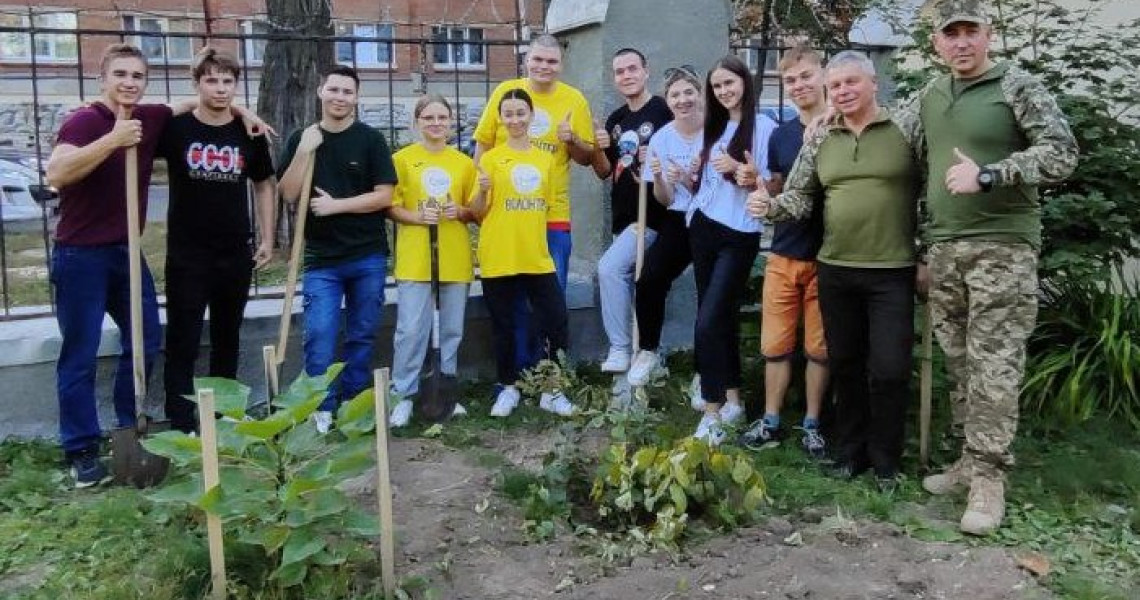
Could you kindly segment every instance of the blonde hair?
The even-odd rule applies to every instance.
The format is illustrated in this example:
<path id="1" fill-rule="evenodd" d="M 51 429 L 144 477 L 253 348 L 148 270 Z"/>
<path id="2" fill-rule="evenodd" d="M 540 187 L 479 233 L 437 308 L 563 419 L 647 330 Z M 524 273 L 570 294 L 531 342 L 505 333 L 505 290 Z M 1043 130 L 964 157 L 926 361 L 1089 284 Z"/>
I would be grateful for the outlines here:
<path id="1" fill-rule="evenodd" d="M 784 52 L 778 63 L 778 71 L 782 73 L 802 61 L 806 61 L 819 66 L 823 64 L 821 54 L 815 49 L 803 44 L 797 44 Z"/>

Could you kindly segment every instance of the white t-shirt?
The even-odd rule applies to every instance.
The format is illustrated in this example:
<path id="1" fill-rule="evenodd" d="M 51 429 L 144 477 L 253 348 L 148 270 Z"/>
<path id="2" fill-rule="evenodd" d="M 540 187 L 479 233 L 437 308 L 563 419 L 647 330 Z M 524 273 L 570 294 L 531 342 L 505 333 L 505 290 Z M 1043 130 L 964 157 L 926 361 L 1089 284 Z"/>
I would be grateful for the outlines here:
<path id="1" fill-rule="evenodd" d="M 647 150 L 647 159 L 643 169 L 642 177 L 649 181 L 653 181 L 653 175 L 650 167 L 651 157 L 657 157 L 662 165 L 662 169 L 666 169 L 671 161 L 687 169 L 695 157 L 699 156 L 703 140 L 702 131 L 698 130 L 691 140 L 686 140 L 677 130 L 674 122 L 670 122 L 659 130 L 650 140 Z M 668 210 L 687 213 L 691 203 L 692 195 L 684 185 L 676 184 L 673 187 L 673 201 Z"/>
<path id="2" fill-rule="evenodd" d="M 741 187 L 726 179 L 712 167 L 711 160 L 705 164 L 701 179 L 701 185 L 690 205 L 688 217 L 691 221 L 693 211 L 699 210 L 712 220 L 735 230 L 747 233 L 760 233 L 763 228 L 762 220 L 749 216 L 746 209 L 747 194 L 751 191 Z M 767 161 L 769 139 L 777 124 L 769 117 L 757 114 L 751 152 L 760 172 L 760 177 L 766 180 L 771 177 Z M 729 121 L 723 133 L 711 150 L 712 157 L 727 147 L 738 126 L 737 122 Z"/>

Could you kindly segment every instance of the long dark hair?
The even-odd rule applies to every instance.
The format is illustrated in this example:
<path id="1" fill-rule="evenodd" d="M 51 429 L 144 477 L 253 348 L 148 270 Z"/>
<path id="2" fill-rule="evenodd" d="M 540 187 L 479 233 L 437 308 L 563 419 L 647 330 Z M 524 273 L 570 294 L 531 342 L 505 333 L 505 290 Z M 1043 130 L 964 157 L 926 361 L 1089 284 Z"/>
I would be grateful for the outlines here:
<path id="1" fill-rule="evenodd" d="M 704 88 L 705 102 L 704 141 L 700 157 L 701 161 L 698 173 L 697 189 L 700 186 L 704 167 L 710 158 L 712 147 L 724 132 L 730 119 L 729 111 L 716 97 L 711 81 L 714 71 L 724 69 L 741 78 L 743 82 L 743 92 L 740 104 L 741 118 L 737 128 L 727 147 L 727 153 L 738 162 L 745 162 L 744 151 L 751 151 L 756 118 L 756 95 L 751 75 L 746 64 L 735 55 L 728 55 L 718 60 L 708 71 Z M 733 173 L 724 173 L 724 178 L 729 181 L 733 181 Z"/>

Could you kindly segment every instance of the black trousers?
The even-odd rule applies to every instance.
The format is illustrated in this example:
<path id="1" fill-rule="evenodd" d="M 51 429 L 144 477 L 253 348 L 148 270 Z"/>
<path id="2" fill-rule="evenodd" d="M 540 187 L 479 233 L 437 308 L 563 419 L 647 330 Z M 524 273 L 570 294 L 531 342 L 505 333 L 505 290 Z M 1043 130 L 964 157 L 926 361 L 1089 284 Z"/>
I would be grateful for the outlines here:
<path id="1" fill-rule="evenodd" d="M 482 282 L 484 299 L 492 322 L 492 332 L 499 384 L 512 384 L 519 378 L 519 370 L 515 358 L 515 335 L 516 305 L 519 298 L 525 298 L 531 306 L 531 322 L 535 327 L 547 358 L 556 359 L 558 351 L 566 349 L 568 341 L 568 316 L 564 293 L 554 272 L 543 274 L 523 274 L 499 277 L 483 277 Z"/>
<path id="2" fill-rule="evenodd" d="M 209 376 L 236 379 L 239 347 L 239 334 L 251 282 L 253 262 L 248 253 L 240 250 L 229 255 L 194 260 L 168 259 L 166 271 L 167 314 L 166 353 L 164 376 L 166 399 L 165 410 L 173 428 L 187 432 L 197 429 L 196 404 L 182 397 L 194 393 L 193 380 L 206 308 L 210 314 L 210 347 Z"/>
<path id="3" fill-rule="evenodd" d="M 739 232 L 714 221 L 698 210 L 693 216 L 690 227 L 690 238 L 695 279 L 698 297 L 698 305 L 694 339 L 694 352 L 697 371 L 701 377 L 702 395 L 707 402 L 725 403 L 727 389 L 739 388 L 742 384 L 739 345 L 739 309 L 749 274 L 759 250 L 760 234 Z"/>
<path id="4" fill-rule="evenodd" d="M 673 283 L 693 261 L 688 228 L 685 223 L 684 213 L 669 210 L 659 227 L 656 240 L 646 250 L 640 276 L 636 284 L 635 304 L 640 348 L 650 350 L 658 350 L 664 321 L 667 297 Z"/>
<path id="5" fill-rule="evenodd" d="M 836 391 L 838 403 L 832 429 L 838 458 L 857 467 L 872 466 L 878 476 L 891 476 L 898 472 L 903 448 L 905 414 L 910 396 L 910 382 L 912 375 L 914 324 L 914 268 L 852 268 L 820 263 L 818 274 L 820 303 L 831 368 L 832 389 Z"/>

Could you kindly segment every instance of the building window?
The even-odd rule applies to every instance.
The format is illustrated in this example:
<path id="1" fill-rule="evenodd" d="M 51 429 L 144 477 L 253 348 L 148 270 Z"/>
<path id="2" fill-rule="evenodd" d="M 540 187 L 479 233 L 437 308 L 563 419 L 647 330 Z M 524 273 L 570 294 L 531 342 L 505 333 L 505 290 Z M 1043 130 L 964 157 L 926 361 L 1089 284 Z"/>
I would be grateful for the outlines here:
<path id="1" fill-rule="evenodd" d="M 436 67 L 481 68 L 486 64 L 485 54 L 483 30 L 479 28 L 436 26 L 432 28 L 433 54 L 433 62 Z"/>
<path id="2" fill-rule="evenodd" d="M 754 42 L 750 40 L 747 46 L 738 48 L 738 55 L 743 53 L 743 58 L 751 74 L 757 74 L 757 68 L 763 54 L 765 59 L 764 70 L 765 75 L 779 75 L 778 64 L 780 56 L 780 50 L 774 47 L 768 48 L 765 55 L 763 47 L 752 45 L 754 43 L 758 44 L 760 42 Z"/>
<path id="3" fill-rule="evenodd" d="M 34 38 L 35 57 L 37 61 L 53 62 L 72 61 L 77 60 L 77 36 L 69 34 L 47 34 L 37 33 Z M 32 35 L 26 33 L 12 32 L 0 33 L 0 60 L 5 61 L 27 62 L 31 60 Z M 76 13 L 57 12 L 36 14 L 32 16 L 36 27 L 46 29 L 75 29 L 77 25 Z M 29 29 L 31 21 L 27 15 L 0 14 L 0 26 Z"/>
<path id="4" fill-rule="evenodd" d="M 366 68 L 385 67 L 392 66 L 392 43 L 388 41 L 367 41 L 371 40 L 392 40 L 394 29 L 392 24 L 348 23 L 336 24 L 336 33 L 337 37 L 362 38 L 354 41 L 336 41 L 336 59 L 338 63 Z"/>
<path id="5" fill-rule="evenodd" d="M 261 38 L 248 38 L 244 40 L 244 50 L 245 54 L 244 61 L 247 65 L 259 65 L 263 63 L 265 50 L 268 40 Z M 267 35 L 269 32 L 269 27 L 267 21 L 244 20 L 241 24 L 243 33 L 247 35 Z"/>
<path id="6" fill-rule="evenodd" d="M 170 37 L 166 35 L 141 35 L 129 37 L 129 42 L 137 45 L 152 64 L 160 64 L 164 62 L 188 62 L 192 59 L 194 50 L 192 39 L 188 37 Z M 125 30 L 158 34 L 179 33 L 188 33 L 192 31 L 190 20 L 127 15 L 123 17 Z"/>

